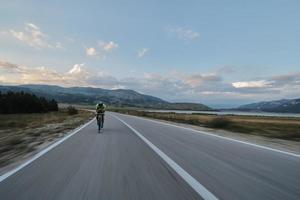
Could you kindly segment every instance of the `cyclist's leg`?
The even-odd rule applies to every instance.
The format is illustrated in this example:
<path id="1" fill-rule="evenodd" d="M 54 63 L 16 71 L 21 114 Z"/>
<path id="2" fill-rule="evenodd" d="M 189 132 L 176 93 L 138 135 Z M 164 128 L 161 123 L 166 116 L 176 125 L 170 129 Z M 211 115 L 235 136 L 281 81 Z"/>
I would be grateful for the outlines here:
<path id="1" fill-rule="evenodd" d="M 98 127 L 98 131 L 100 131 L 101 124 L 100 123 L 100 118 L 99 120 L 100 116 L 101 115 L 97 114 L 96 117 Z"/>
<path id="2" fill-rule="evenodd" d="M 102 125 L 101 124 L 102 119 L 101 121 L 101 115 L 98 120 L 98 129 L 99 133 Z"/>
<path id="3" fill-rule="evenodd" d="M 102 119 L 100 120 L 102 120 L 101 124 L 101 128 L 103 128 L 104 122 L 104 114 L 102 114 Z"/>

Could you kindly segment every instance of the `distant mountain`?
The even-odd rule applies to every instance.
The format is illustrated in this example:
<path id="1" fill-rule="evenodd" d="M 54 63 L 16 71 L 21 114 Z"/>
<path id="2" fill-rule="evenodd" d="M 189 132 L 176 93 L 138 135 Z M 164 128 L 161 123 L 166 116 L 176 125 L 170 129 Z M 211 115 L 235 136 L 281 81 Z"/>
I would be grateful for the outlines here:
<path id="1" fill-rule="evenodd" d="M 202 104 L 190 103 L 172 103 L 153 96 L 142 94 L 132 90 L 119 89 L 115 90 L 110 90 L 98 88 L 86 87 L 64 87 L 49 85 L 21 85 L 17 86 L 0 86 L 0 92 L 4 93 L 8 91 L 22 91 L 26 92 L 33 93 L 39 96 L 43 96 L 47 98 L 55 99 L 60 103 L 83 104 L 94 104 L 100 100 L 110 105 L 119 106 L 137 107 L 141 108 L 156 109 L 163 109 L 186 110 L 212 110 L 207 106 Z"/>
<path id="2" fill-rule="evenodd" d="M 300 113 L 300 99 L 281 99 L 283 100 L 271 101 L 261 102 L 249 104 L 241 106 L 234 110 L 253 111 L 257 111 L 274 112 L 293 113 Z"/>

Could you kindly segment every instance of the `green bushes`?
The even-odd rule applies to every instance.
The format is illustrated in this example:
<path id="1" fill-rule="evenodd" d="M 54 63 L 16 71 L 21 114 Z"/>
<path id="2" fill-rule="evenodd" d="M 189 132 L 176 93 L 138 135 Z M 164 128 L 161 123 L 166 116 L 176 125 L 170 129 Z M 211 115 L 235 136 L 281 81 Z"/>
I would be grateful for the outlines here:
<path id="1" fill-rule="evenodd" d="M 68 106 L 67 109 L 67 113 L 70 115 L 74 115 L 78 114 L 78 110 L 73 106 Z"/>
<path id="2" fill-rule="evenodd" d="M 37 97 L 36 95 L 28 93 L 22 92 L 13 92 L 1 93 L 0 91 L 0 114 L 4 114 L 25 113 L 42 113 L 50 111 L 58 111 L 58 107 L 57 103 L 54 99 L 50 100 L 45 99 L 47 98 L 41 97 Z"/>

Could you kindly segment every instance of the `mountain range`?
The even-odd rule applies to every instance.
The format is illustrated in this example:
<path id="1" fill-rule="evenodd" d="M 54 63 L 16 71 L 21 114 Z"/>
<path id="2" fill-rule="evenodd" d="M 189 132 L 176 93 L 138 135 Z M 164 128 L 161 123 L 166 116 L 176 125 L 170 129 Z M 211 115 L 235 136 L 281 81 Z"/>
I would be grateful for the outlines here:
<path id="1" fill-rule="evenodd" d="M 154 109 L 177 110 L 184 110 L 205 111 L 214 110 L 210 107 L 200 103 L 174 103 L 166 101 L 160 98 L 139 93 L 133 90 L 121 89 L 112 90 L 99 88 L 87 87 L 64 87 L 52 85 L 48 85 L 26 84 L 28 85 L 8 86 L 0 86 L 0 92 L 4 93 L 10 91 L 17 92 L 22 91 L 35 94 L 38 96 L 43 96 L 49 99 L 56 99 L 59 103 L 80 104 L 94 104 L 100 101 L 102 101 L 109 105 L 118 106 Z M 250 111 L 279 112 L 286 113 L 300 113 L 300 98 L 296 99 L 285 99 L 273 101 L 265 101 L 243 105 L 229 110 Z"/>
<path id="2" fill-rule="evenodd" d="M 300 113 L 300 100 L 299 98 L 297 99 L 285 99 L 273 101 L 267 101 L 255 103 L 253 103 L 241 106 L 233 110 L 252 111 L 258 111 L 273 112 L 292 113 Z"/>
<path id="3" fill-rule="evenodd" d="M 7 86 L 0 86 L 0 92 L 4 93 L 10 91 L 17 92 L 22 91 L 35 94 L 38 96 L 43 96 L 50 99 L 56 99 L 59 103 L 80 104 L 94 104 L 101 101 L 109 105 L 117 106 L 142 108 L 157 109 L 182 110 L 212 110 L 211 108 L 205 105 L 198 103 L 172 103 L 156 97 L 139 93 L 133 90 L 121 89 L 111 90 L 99 88 L 87 87 L 63 87 L 52 85 L 33 85 L 27 84 L 29 85 Z"/>

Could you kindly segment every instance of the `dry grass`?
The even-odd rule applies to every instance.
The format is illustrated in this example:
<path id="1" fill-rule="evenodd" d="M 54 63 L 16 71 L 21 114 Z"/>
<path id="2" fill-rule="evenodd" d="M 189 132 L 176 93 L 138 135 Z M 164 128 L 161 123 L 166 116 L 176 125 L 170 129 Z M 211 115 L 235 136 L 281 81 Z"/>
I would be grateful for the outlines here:
<path id="1" fill-rule="evenodd" d="M 286 140 L 300 141 L 300 119 L 291 117 L 271 117 L 249 116 L 238 116 L 232 115 L 220 116 L 209 114 L 193 114 L 171 113 L 148 112 L 132 109 L 113 109 L 112 111 L 134 115 L 177 122 L 207 127 L 211 128 L 227 130 L 240 133 L 256 135 L 273 138 L 285 139 Z"/>
<path id="2" fill-rule="evenodd" d="M 79 111 L 79 113 L 75 115 L 69 115 L 65 109 L 61 109 L 60 111 L 56 112 L 45 113 L 37 114 L 18 114 L 0 115 L 0 167 L 4 166 L 34 150 L 39 146 L 56 138 L 61 137 L 70 130 L 75 128 L 95 116 L 93 113 L 86 111 Z"/>

